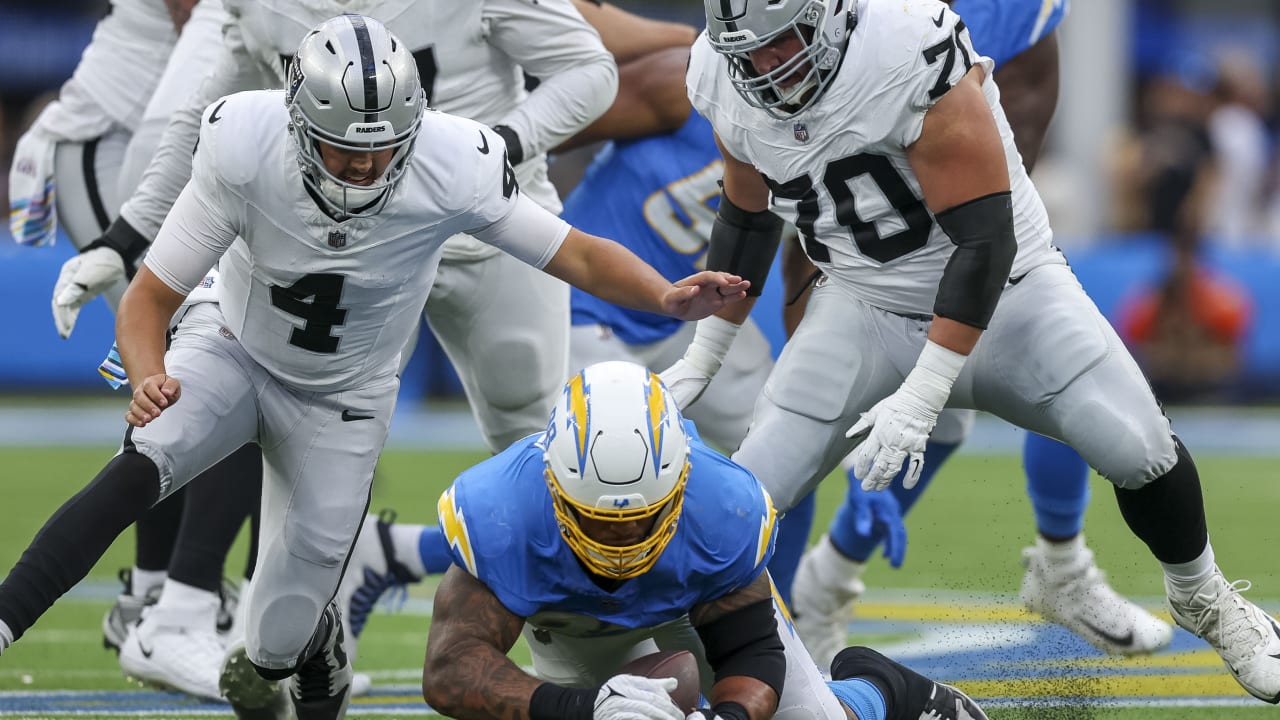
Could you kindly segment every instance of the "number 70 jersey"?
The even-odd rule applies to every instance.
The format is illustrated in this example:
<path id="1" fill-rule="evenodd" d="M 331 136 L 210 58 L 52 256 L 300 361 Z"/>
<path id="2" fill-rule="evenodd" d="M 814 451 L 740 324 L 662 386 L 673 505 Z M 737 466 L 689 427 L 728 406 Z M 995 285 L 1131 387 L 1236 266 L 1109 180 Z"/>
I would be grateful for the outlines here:
<path id="1" fill-rule="evenodd" d="M 976 64 L 988 74 L 983 89 L 1003 140 L 1011 184 L 1018 251 L 1011 275 L 1017 276 L 1040 264 L 1065 262 L 1054 247 L 1045 208 L 1024 170 L 993 81 L 991 60 L 976 53 L 962 19 L 937 0 L 856 0 L 856 20 L 836 76 L 817 102 L 792 118 L 778 119 L 747 104 L 730 84 L 726 59 L 714 51 L 704 33 L 693 45 L 687 83 L 690 102 L 712 124 L 728 153 L 760 171 L 771 191 L 771 209 L 798 227 L 806 253 L 833 280 L 870 305 L 897 313 L 931 316 L 938 282 L 954 246 L 926 207 L 919 183 L 907 159 L 907 149 L 919 138 L 926 112 Z"/>

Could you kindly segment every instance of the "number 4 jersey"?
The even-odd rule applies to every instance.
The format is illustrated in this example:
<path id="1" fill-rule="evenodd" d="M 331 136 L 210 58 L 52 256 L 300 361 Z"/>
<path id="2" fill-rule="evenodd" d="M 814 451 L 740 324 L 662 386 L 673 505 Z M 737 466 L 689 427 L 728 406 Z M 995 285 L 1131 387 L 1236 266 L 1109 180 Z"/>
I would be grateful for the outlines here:
<path id="1" fill-rule="evenodd" d="M 218 297 L 228 328 L 256 361 L 279 379 L 303 390 L 331 392 L 383 381 L 397 372 L 399 355 L 421 315 L 447 237 L 466 231 L 536 267 L 543 267 L 560 246 L 570 226 L 520 194 L 500 136 L 479 123 L 434 111 L 427 111 L 406 171 L 381 213 L 338 222 L 326 215 L 303 187 L 294 139 L 290 136 L 283 90 L 237 93 L 213 104 L 204 117 L 189 181 L 143 262 L 174 291 L 188 295 L 221 256 Z"/>
<path id="2" fill-rule="evenodd" d="M 828 275 L 868 304 L 898 313 L 931 316 L 938 282 L 954 246 L 924 204 L 920 185 L 908 161 L 906 149 L 918 139 L 926 112 L 977 63 L 988 73 L 983 89 L 1003 140 L 1012 189 L 1015 232 L 1019 247 L 1011 275 L 1017 276 L 1040 264 L 1065 262 L 1054 247 L 1045 209 L 1023 168 L 993 80 L 991 60 L 975 52 L 963 21 L 942 3 L 931 0 L 859 0 L 854 4 L 856 21 L 836 77 L 816 104 L 789 119 L 777 119 L 747 104 L 730 84 L 726 59 L 714 51 L 704 33 L 693 46 L 687 81 L 691 104 L 710 121 L 729 154 L 758 168 L 770 187 L 772 209 L 799 229 L 807 255 Z"/>

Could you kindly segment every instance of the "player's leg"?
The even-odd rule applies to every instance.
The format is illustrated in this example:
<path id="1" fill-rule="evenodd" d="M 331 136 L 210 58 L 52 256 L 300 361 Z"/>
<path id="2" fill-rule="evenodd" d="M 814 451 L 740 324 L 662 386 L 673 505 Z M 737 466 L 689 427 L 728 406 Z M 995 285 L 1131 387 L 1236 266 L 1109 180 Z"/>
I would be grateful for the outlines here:
<path id="1" fill-rule="evenodd" d="M 219 682 L 226 697 L 238 710 L 260 709 L 277 701 L 286 685 L 299 718 L 341 717 L 350 698 L 352 671 L 343 647 L 344 631 L 335 597 L 351 549 L 365 517 L 375 465 L 385 443 L 395 404 L 398 380 L 391 378 L 364 388 L 325 394 L 299 392 L 271 379 L 261 391 L 264 474 L 261 531 L 263 539 L 254 580 L 243 602 L 246 606 L 244 642 L 232 645 Z M 338 416 L 355 408 L 369 417 L 343 422 Z"/>
<path id="2" fill-rule="evenodd" d="M 1237 680 L 1252 694 L 1270 702 L 1280 701 L 1280 637 L 1273 619 L 1239 595 L 1242 586 L 1226 581 L 1217 567 L 1209 541 L 1198 474 L 1191 457 L 1170 428 L 1136 363 L 1067 268 L 1038 268 L 1005 294 L 989 331 L 996 330 L 989 345 L 985 335 L 965 371 L 973 373 L 967 390 L 982 406 L 1032 430 L 1063 439 L 1116 487 L 1116 495 L 1124 520 L 1162 564 L 1171 611 L 1180 625 L 1203 637 L 1218 651 Z M 1113 618 L 1090 615 L 1088 619 L 1114 635 Z M 1017 362 L 1007 352 L 1022 356 Z"/>
<path id="3" fill-rule="evenodd" d="M 52 516 L 0 587 L 0 647 L 16 639 L 67 590 L 85 576 L 115 538 L 151 505 L 186 484 L 193 477 L 254 436 L 257 416 L 253 385 L 240 370 L 250 360 L 236 341 L 220 336 L 221 316 L 213 305 L 193 309 L 183 321 L 166 358 L 166 370 L 183 384 L 182 398 L 146 427 L 129 429 L 122 449 L 93 481 Z"/>
<path id="4" fill-rule="evenodd" d="M 940 468 L 969 433 L 976 413 L 970 410 L 948 409 L 941 414 L 926 449 L 923 469 L 918 484 L 911 489 L 904 488 L 901 481 L 905 468 L 886 491 L 862 491 L 860 482 L 853 474 L 849 455 L 842 461 L 848 480 L 845 502 L 838 508 L 827 533 L 805 552 L 797 570 L 790 602 L 796 616 L 796 626 L 805 646 L 819 667 L 827 667 L 836 653 L 845 647 L 854 603 L 866 588 L 862 578 L 871 555 L 883 544 L 886 556 L 894 567 L 901 566 L 908 541 L 903 519 Z"/>
<path id="5" fill-rule="evenodd" d="M 921 717 L 942 720 L 987 720 L 986 714 L 974 701 L 957 688 L 934 681 L 869 648 L 863 647 L 850 647 L 839 652 L 831 666 L 831 680 L 828 684 L 832 692 L 857 714 L 858 720 L 916 720 Z"/>

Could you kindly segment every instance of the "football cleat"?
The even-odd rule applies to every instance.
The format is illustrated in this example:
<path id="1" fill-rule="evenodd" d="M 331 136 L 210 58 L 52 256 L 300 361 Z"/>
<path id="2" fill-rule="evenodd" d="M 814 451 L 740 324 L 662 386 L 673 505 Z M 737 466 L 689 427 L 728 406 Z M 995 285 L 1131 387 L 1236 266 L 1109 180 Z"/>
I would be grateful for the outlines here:
<path id="1" fill-rule="evenodd" d="M 1114 591 L 1107 582 L 1104 573 L 1096 567 L 1093 553 L 1080 542 L 1074 555 L 1070 560 L 1060 562 L 1047 558 L 1048 543 L 1040 539 L 1035 546 L 1023 549 L 1022 560 L 1027 569 L 1023 579 L 1020 595 L 1028 609 L 1049 621 L 1062 625 L 1104 652 L 1114 655 L 1131 655 L 1152 653 L 1168 645 L 1172 638 L 1172 628 L 1166 623 Z"/>
<path id="2" fill-rule="evenodd" d="M 219 701 L 223 699 L 218 682 L 225 650 L 215 630 L 215 612 L 212 606 L 204 619 L 185 609 L 180 615 L 157 606 L 147 609 L 141 621 L 132 627 L 120 649 L 119 660 L 121 668 L 127 676 L 148 685 L 174 690 L 198 697 Z"/>
<path id="3" fill-rule="evenodd" d="M 224 638 L 229 637 L 234 628 L 239 613 L 240 589 L 231 579 L 224 577 L 219 590 L 219 605 L 216 624 L 218 635 Z"/>
<path id="4" fill-rule="evenodd" d="M 1252 586 L 1247 579 L 1229 583 L 1217 569 L 1188 598 L 1177 598 L 1166 580 L 1169 608 L 1178 625 L 1206 641 L 1218 652 L 1227 668 L 1245 690 L 1260 699 L 1273 704 L 1280 703 L 1280 623 L 1239 594 Z"/>
<path id="5" fill-rule="evenodd" d="M 988 716 L 969 696 L 953 686 L 934 682 L 930 696 L 920 716 L 920 720 L 988 720 Z"/>
<path id="6" fill-rule="evenodd" d="M 393 588 L 403 589 L 408 584 L 417 580 L 408 568 L 396 559 L 390 536 L 390 526 L 395 523 L 396 513 L 392 510 L 384 510 L 377 515 L 367 515 L 352 551 L 336 597 L 341 606 L 347 654 L 352 658 L 356 657 L 358 639 L 373 609 L 384 593 Z"/>
<path id="7" fill-rule="evenodd" d="M 344 717 L 350 700 L 353 676 L 350 662 L 344 648 L 344 633 L 340 610 L 335 602 L 331 602 L 321 616 L 316 638 L 323 638 L 319 645 L 301 665 L 288 682 L 295 712 L 298 720 L 335 720 Z"/>
<path id="8" fill-rule="evenodd" d="M 835 549 L 827 536 L 823 535 L 803 556 L 793 581 L 791 607 L 795 627 L 803 645 L 819 668 L 828 668 L 834 657 L 847 645 L 848 629 L 855 601 L 866 589 L 860 578 L 867 565 L 846 558 Z"/>
<path id="9" fill-rule="evenodd" d="M 867 680 L 878 679 L 877 685 L 892 687 L 893 691 L 884 697 L 888 716 L 924 720 L 988 720 L 987 715 L 974 701 L 958 688 L 937 682 L 869 648 L 855 646 L 841 650 L 831 664 L 830 675 L 834 682 L 855 678 Z"/>
<path id="10" fill-rule="evenodd" d="M 149 589 L 143 597 L 138 597 L 131 594 L 131 568 L 121 568 L 117 576 L 124 586 L 124 592 L 118 595 L 116 602 L 104 616 L 102 623 L 104 648 L 114 650 L 118 653 L 125 642 L 131 627 L 137 624 L 141 617 L 144 608 L 155 604 L 163 586 L 157 586 Z"/>
<path id="11" fill-rule="evenodd" d="M 248 657 L 242 640 L 236 640 L 227 651 L 218 680 L 219 689 L 239 720 L 289 720 L 292 715 L 289 694 L 285 683 L 267 680 L 261 677 Z"/>
<path id="12" fill-rule="evenodd" d="M 370 694 L 372 687 L 372 679 L 370 675 L 366 673 L 354 673 L 352 680 L 352 689 L 351 693 L 352 697 L 362 697 Z"/>

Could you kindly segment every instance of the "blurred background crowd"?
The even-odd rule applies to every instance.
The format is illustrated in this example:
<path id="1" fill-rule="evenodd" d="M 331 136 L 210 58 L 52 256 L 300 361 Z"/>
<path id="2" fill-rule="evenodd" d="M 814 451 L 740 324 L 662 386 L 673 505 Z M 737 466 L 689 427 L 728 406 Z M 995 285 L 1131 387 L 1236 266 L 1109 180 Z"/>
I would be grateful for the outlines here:
<path id="1" fill-rule="evenodd" d="M 1090 294 L 1138 356 L 1157 390 L 1167 401 L 1256 403 L 1280 400 L 1280 254 L 1280 3 L 1273 0 L 1071 0 L 1071 11 L 1061 28 L 1062 90 L 1058 113 L 1034 178 L 1048 206 L 1058 241 Z M 47 305 L 60 262 L 72 251 L 67 241 L 50 248 L 20 248 L 0 237 L 0 300 L 9 312 L 0 360 L 0 392 L 102 391 L 93 368 L 110 343 L 112 319 L 105 306 L 88 309 L 71 341 L 57 339 Z M 7 202 L 6 174 L 17 138 L 74 69 L 98 19 L 109 9 L 106 0 L 0 1 L 0 168 L 0 197 Z M 404 393 L 415 397 L 458 395 L 460 390 L 446 360 L 427 334 L 404 380 Z M 636 12 L 680 19 L 702 27 L 701 3 L 691 0 L 618 2 Z M 590 152 L 559 157 L 553 174 L 567 190 Z M 777 303 L 760 303 L 761 323 L 781 337 Z"/>

